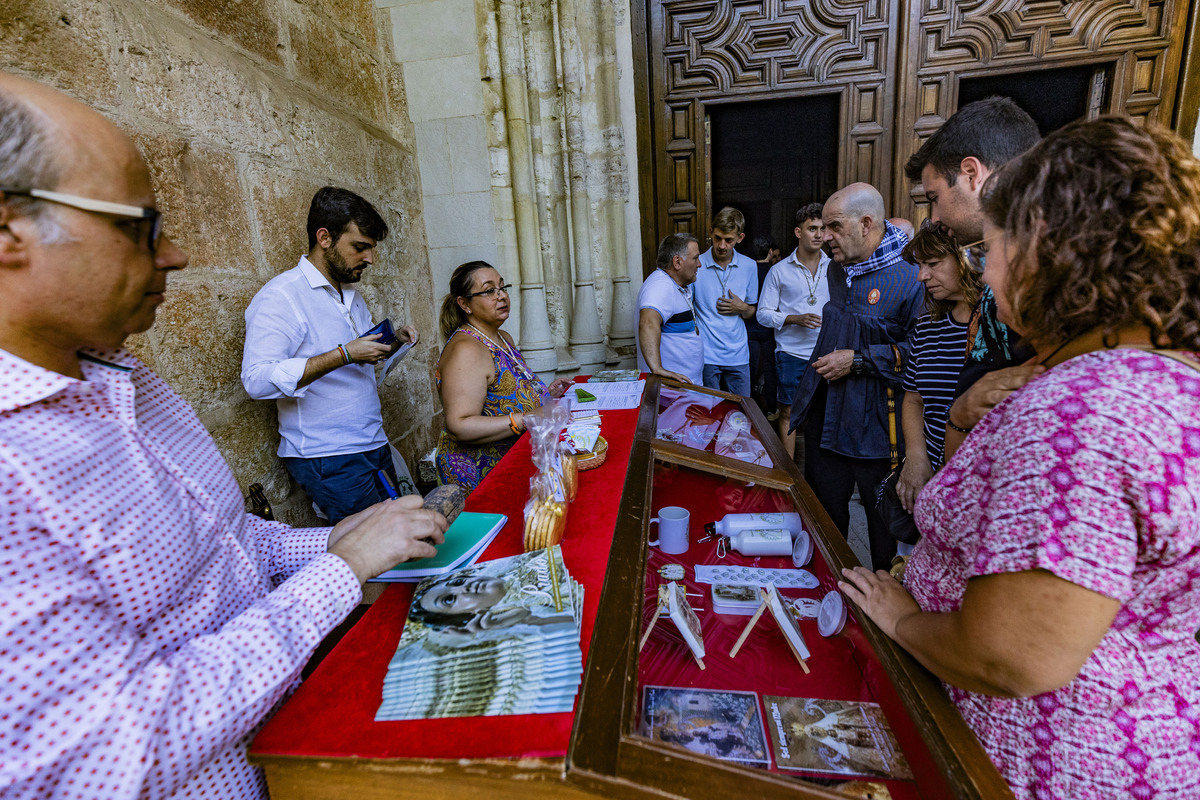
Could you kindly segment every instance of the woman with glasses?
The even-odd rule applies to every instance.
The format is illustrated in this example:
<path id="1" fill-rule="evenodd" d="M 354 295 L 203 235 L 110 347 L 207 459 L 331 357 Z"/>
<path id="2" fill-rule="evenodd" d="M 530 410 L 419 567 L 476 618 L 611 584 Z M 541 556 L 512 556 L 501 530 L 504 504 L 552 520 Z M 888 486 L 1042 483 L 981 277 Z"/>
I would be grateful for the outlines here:
<path id="1" fill-rule="evenodd" d="M 500 329 L 511 313 L 509 287 L 498 272 L 487 262 L 475 261 L 458 266 L 451 277 L 449 293 L 443 299 L 440 315 L 440 329 L 447 342 L 434 374 L 444 409 L 444 427 L 439 440 L 436 463 L 442 483 L 457 483 L 470 493 L 524 431 L 524 414 L 541 405 L 543 396 L 561 397 L 572 381 L 559 378 L 548 388 L 530 368 L 508 334 Z"/>
<path id="2" fill-rule="evenodd" d="M 924 489 L 915 507 L 922 538 L 908 563 L 903 586 L 885 573 L 846 569 L 842 589 L 882 629 L 948 685 L 949 694 L 1018 798 L 1200 798 L 1200 609 L 1200 363 L 1200 163 L 1178 136 L 1113 117 L 1070 124 L 993 174 L 984 188 L 986 281 L 994 291 L 1000 319 L 1030 341 L 1044 370 L 995 406 Z"/>
<path id="3" fill-rule="evenodd" d="M 901 254 L 905 260 L 918 265 L 917 278 L 925 286 L 927 315 L 919 319 L 911 338 L 910 358 L 906 361 L 903 379 L 905 391 L 901 414 L 905 448 L 905 461 L 896 488 L 901 504 L 911 514 L 917 495 L 943 463 L 943 448 L 948 410 L 965 360 L 969 319 L 982 291 L 981 274 L 970 266 L 955 238 L 942 226 L 926 220 Z"/>

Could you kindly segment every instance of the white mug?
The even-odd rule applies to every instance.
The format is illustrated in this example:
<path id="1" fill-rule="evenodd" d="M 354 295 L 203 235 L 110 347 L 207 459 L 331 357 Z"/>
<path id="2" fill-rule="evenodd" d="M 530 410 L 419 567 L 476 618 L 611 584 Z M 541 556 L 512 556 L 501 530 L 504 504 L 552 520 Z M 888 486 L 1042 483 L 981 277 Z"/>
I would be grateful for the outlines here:
<path id="1" fill-rule="evenodd" d="M 651 518 L 650 523 L 659 523 L 659 539 L 650 541 L 649 545 L 659 547 L 662 552 L 668 554 L 683 554 L 689 549 L 689 531 L 690 515 L 687 509 L 680 507 L 668 506 L 660 509 L 657 517 Z"/>

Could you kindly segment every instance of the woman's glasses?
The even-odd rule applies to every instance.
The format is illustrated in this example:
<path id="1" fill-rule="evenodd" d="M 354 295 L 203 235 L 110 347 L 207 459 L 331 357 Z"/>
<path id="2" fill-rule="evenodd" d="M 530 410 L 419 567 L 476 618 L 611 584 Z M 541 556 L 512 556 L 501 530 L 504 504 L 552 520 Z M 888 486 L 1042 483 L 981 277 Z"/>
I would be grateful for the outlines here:
<path id="1" fill-rule="evenodd" d="M 981 273 L 984 271 L 988 249 L 987 242 L 1001 235 L 1001 231 L 970 244 L 964 246 L 963 251 L 969 266 L 977 272 Z"/>
<path id="2" fill-rule="evenodd" d="M 507 296 L 512 285 L 511 283 L 508 283 L 477 292 L 465 294 L 463 299 L 468 299 L 481 296 L 490 299 L 496 298 L 498 292 L 502 292 Z"/>

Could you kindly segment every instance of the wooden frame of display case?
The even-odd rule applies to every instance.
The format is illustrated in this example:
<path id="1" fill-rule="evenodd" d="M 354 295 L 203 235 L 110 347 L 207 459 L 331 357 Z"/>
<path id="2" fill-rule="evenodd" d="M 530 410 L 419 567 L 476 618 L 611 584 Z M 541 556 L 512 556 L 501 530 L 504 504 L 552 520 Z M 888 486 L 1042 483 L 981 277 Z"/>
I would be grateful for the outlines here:
<path id="1" fill-rule="evenodd" d="M 614 797 L 674 796 L 696 798 L 749 795 L 758 798 L 845 798 L 833 791 L 749 767 L 708 758 L 637 735 L 638 699 L 638 640 L 641 627 L 653 472 L 657 461 L 757 483 L 789 493 L 820 554 L 835 574 L 859 562 L 782 447 L 755 403 L 737 396 L 679 384 L 652 376 L 647 380 L 615 530 L 613 546 L 567 758 L 567 780 L 586 790 Z M 929 795 L 982 800 L 1013 796 L 938 680 L 862 615 L 855 615 L 897 697 L 940 771 L 940 776 L 918 776 L 918 786 L 930 785 Z M 659 395 L 662 385 L 712 394 L 739 404 L 776 467 L 754 465 L 655 438 Z"/>

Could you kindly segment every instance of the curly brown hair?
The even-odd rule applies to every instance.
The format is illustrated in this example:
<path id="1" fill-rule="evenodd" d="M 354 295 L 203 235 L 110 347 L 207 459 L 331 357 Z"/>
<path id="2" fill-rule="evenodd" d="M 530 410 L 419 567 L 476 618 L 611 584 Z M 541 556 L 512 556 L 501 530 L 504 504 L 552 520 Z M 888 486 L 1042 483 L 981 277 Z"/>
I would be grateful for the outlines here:
<path id="1" fill-rule="evenodd" d="M 1181 139 L 1169 131 L 1141 127 L 1125 117 L 1104 117 L 1070 124 L 1046 137 L 1029 151 L 992 174 L 984 188 L 981 207 L 994 226 L 1004 229 L 1006 240 L 1017 243 L 1005 292 L 1015 329 L 1037 344 L 1062 343 L 1088 331 L 1101 330 L 1107 344 L 1122 327 L 1147 326 L 1157 346 L 1200 351 L 1200 163 Z"/>
<path id="2" fill-rule="evenodd" d="M 961 295 L 964 302 L 972 308 L 978 303 L 983 289 L 982 276 L 969 263 L 955 237 L 942 225 L 926 220 L 901 252 L 902 258 L 912 264 L 922 261 L 929 261 L 950 258 L 957 267 Z M 927 291 L 925 296 L 927 309 L 935 320 L 942 319 L 948 316 L 958 302 L 953 300 L 935 300 Z"/>

